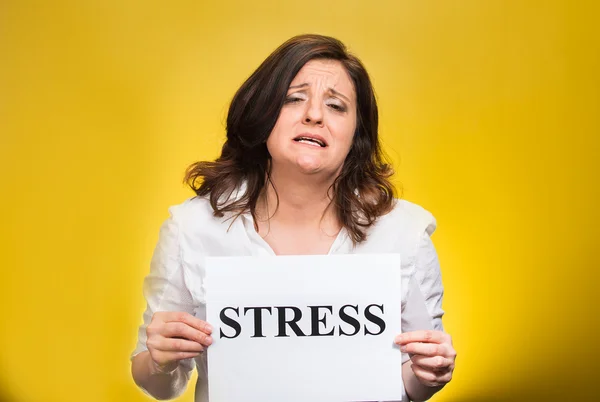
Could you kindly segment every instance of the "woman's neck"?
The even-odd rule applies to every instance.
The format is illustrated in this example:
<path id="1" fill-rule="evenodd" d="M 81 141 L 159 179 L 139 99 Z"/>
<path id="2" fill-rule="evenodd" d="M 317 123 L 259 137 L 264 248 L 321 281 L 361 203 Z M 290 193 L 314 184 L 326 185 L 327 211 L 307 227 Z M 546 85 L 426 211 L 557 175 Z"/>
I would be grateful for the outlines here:
<path id="1" fill-rule="evenodd" d="M 293 174 L 283 174 L 287 172 L 277 172 L 273 171 L 265 186 L 265 191 L 259 202 L 257 210 L 260 220 L 269 219 L 288 226 L 324 226 L 328 229 L 340 230 L 335 210 L 331 204 L 332 191 L 331 186 L 336 178 L 324 178 L 317 175 Z"/>

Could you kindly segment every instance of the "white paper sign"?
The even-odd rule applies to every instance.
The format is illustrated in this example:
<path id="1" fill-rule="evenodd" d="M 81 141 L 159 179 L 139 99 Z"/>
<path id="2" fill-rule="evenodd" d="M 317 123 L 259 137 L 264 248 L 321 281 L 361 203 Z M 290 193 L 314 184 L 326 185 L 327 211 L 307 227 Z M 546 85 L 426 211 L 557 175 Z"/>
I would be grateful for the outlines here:
<path id="1" fill-rule="evenodd" d="M 400 401 L 403 390 L 401 371 L 401 353 L 392 340 L 401 332 L 401 283 L 400 256 L 396 254 L 368 255 L 346 255 L 207 258 L 206 287 L 207 321 L 213 325 L 213 343 L 208 349 L 208 381 L 210 402 L 338 402 L 361 401 Z"/>

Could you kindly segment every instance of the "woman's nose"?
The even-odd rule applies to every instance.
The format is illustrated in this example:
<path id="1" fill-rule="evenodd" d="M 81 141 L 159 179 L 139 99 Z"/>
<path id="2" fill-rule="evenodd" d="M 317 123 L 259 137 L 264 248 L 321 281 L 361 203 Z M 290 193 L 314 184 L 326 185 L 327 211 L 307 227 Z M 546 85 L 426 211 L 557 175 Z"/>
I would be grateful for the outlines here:
<path id="1" fill-rule="evenodd" d="M 307 103 L 307 109 L 304 118 L 304 124 L 310 124 L 323 125 L 323 112 L 321 104 L 318 100 L 314 99 Z"/>

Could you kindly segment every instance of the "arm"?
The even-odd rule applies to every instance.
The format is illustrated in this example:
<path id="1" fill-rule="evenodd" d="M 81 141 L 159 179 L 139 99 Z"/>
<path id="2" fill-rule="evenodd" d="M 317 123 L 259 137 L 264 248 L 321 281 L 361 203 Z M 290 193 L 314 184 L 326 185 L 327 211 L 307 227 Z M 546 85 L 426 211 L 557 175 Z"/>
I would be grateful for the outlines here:
<path id="1" fill-rule="evenodd" d="M 185 281 L 179 240 L 178 207 L 171 207 L 171 217 L 165 221 L 161 228 L 158 241 L 150 265 L 150 273 L 145 277 L 143 289 L 147 305 L 143 318 L 143 323 L 139 328 L 137 346 L 131 356 L 131 371 L 134 381 L 144 392 L 158 399 L 168 399 L 178 396 L 184 392 L 195 365 L 193 358 L 199 356 L 210 343 L 210 326 L 193 315 L 197 307 Z"/>
<path id="2" fill-rule="evenodd" d="M 452 378 L 456 353 L 452 345 L 451 336 L 441 331 L 429 330 L 423 330 L 400 334 L 395 341 L 401 346 L 401 351 L 412 353 L 410 360 L 403 364 L 403 373 L 407 396 L 413 401 L 426 401 L 445 386 Z"/>
<path id="3" fill-rule="evenodd" d="M 413 272 L 408 284 L 408 293 L 405 307 L 402 318 L 402 329 L 403 333 L 396 338 L 395 342 L 400 346 L 403 353 L 403 365 L 402 370 L 405 389 L 408 398 L 412 401 L 426 401 L 445 386 L 452 378 L 456 353 L 453 348 L 451 336 L 444 333 L 441 319 L 444 313 L 441 307 L 443 295 L 443 289 L 438 258 L 430 236 L 435 228 L 435 220 L 429 215 L 431 220 L 426 229 L 420 233 L 417 244 L 413 262 Z"/>
<path id="4" fill-rule="evenodd" d="M 133 358 L 131 371 L 135 383 L 149 395 L 159 400 L 163 400 L 172 399 L 181 395 L 185 389 L 190 377 L 190 372 L 186 371 L 181 365 L 177 365 L 174 371 L 170 371 L 162 372 L 152 359 L 148 350 L 140 353 Z"/>
<path id="5" fill-rule="evenodd" d="M 147 342 L 148 350 L 141 352 L 132 358 L 132 375 L 136 384 L 142 388 L 146 393 L 158 399 L 171 399 L 180 395 L 185 390 L 192 368 L 188 365 L 181 363 L 188 359 L 198 357 L 212 342 L 212 327 L 205 322 L 185 312 L 158 312 L 153 315 L 152 321 L 147 328 Z"/>
<path id="6" fill-rule="evenodd" d="M 432 397 L 437 392 L 442 389 L 444 385 L 433 387 L 426 386 L 419 381 L 412 369 L 412 361 L 408 359 L 402 366 L 402 374 L 406 393 L 410 401 L 417 402 L 426 401 Z"/>

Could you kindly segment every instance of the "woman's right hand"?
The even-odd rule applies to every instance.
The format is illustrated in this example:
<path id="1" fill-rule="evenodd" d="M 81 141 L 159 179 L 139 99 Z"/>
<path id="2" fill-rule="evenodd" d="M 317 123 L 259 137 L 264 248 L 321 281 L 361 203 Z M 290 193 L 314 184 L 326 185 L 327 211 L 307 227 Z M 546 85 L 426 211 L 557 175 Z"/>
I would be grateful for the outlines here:
<path id="1" fill-rule="evenodd" d="M 196 357 L 206 349 L 212 342 L 211 334 L 213 328 L 206 322 L 201 320 L 186 312 L 155 312 L 146 330 L 147 338 L 146 344 L 154 366 L 154 371 L 160 373 L 170 373 L 176 369 L 179 361 L 183 359 Z"/>

